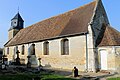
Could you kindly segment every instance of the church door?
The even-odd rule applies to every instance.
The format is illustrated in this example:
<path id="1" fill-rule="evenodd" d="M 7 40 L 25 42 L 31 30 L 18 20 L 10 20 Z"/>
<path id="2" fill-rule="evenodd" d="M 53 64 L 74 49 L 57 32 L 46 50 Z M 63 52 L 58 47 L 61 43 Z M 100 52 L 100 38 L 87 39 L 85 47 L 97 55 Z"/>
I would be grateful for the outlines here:
<path id="1" fill-rule="evenodd" d="M 101 63 L 101 70 L 107 70 L 107 51 L 106 50 L 102 50 L 100 51 Z"/>

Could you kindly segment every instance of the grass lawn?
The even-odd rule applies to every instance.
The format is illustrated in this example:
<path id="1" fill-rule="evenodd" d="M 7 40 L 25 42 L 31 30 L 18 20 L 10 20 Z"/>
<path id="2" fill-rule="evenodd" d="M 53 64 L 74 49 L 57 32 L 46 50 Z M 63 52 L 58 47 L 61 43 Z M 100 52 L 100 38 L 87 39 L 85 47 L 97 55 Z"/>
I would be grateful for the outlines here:
<path id="1" fill-rule="evenodd" d="M 20 74 L 8 75 L 0 75 L 0 80 L 32 80 L 32 78 L 36 78 L 39 77 L 39 79 L 34 79 L 37 80 L 74 80 L 76 79 L 66 78 L 66 77 L 54 74 L 43 73 L 41 74 L 24 74 L 26 73 L 22 74 L 24 73 Z"/>
<path id="2" fill-rule="evenodd" d="M 118 78 L 109 78 L 106 80 L 120 80 L 120 77 L 116 77 Z"/>

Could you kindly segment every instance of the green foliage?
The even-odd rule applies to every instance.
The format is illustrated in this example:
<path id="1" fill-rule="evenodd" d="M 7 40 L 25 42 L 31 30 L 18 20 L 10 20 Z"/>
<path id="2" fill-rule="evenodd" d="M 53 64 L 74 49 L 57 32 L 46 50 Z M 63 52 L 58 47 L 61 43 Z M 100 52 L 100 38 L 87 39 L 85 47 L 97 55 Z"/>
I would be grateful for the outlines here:
<path id="1" fill-rule="evenodd" d="M 53 74 L 45 74 L 47 75 L 42 75 L 42 79 L 40 80 L 75 80 L 70 78 L 65 78 L 65 77 Z"/>

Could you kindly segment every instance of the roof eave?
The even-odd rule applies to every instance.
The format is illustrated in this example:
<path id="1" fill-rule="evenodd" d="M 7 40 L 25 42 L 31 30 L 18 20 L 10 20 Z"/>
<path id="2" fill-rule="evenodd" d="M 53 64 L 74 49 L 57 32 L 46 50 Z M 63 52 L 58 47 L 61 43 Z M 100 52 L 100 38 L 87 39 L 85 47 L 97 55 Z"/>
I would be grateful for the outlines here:
<path id="1" fill-rule="evenodd" d="M 86 32 L 79 33 L 66 35 L 59 36 L 48 38 L 47 38 L 40 40 L 27 42 L 18 44 L 11 45 L 7 45 L 10 41 L 7 42 L 5 46 L 4 44 L 5 47 L 18 45 L 26 44 L 38 42 L 49 40 L 57 39 L 61 38 L 70 37 L 82 35 L 84 35 L 88 34 L 88 31 Z"/>
<path id="2" fill-rule="evenodd" d="M 112 46 L 120 46 L 120 44 L 118 45 L 101 45 L 97 47 L 101 47 Z"/>

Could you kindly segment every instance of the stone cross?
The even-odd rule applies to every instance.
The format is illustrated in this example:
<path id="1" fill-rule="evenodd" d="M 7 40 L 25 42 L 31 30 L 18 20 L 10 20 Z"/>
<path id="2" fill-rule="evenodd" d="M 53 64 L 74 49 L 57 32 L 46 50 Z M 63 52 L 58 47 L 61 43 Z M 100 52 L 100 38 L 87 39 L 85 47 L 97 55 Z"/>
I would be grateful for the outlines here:
<path id="1" fill-rule="evenodd" d="M 18 49 L 16 53 L 17 54 L 17 58 L 19 58 L 19 53 L 20 53 Z"/>

